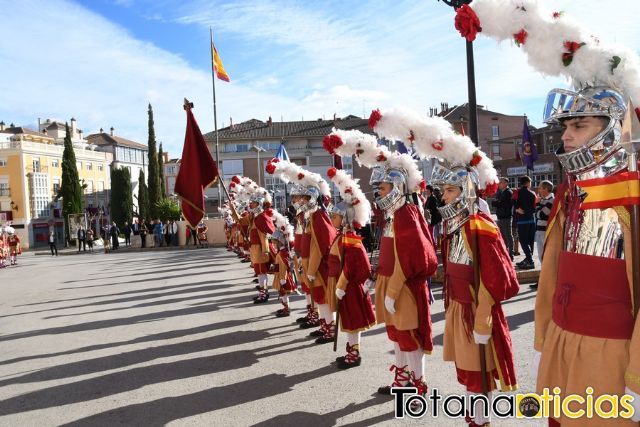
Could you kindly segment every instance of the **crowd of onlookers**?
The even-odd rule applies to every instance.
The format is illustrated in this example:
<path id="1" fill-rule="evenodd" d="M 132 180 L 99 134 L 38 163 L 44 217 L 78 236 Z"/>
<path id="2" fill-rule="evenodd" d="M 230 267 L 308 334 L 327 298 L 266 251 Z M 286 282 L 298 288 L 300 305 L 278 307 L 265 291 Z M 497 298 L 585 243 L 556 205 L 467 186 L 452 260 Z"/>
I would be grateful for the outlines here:
<path id="1" fill-rule="evenodd" d="M 179 246 L 179 230 L 178 223 L 172 219 L 162 222 L 159 218 L 152 221 L 139 221 L 135 219 L 130 223 L 126 220 L 121 228 L 114 222 L 104 225 L 97 233 L 94 227 L 79 226 L 74 236 L 78 249 L 78 253 L 88 251 L 93 253 L 95 240 L 99 240 L 105 251 L 118 250 L 120 246 L 120 239 L 124 238 L 124 247 L 132 246 L 132 239 L 139 239 L 140 243 L 135 245 L 144 248 Z M 196 228 L 186 227 L 186 245 L 191 245 L 203 247 L 208 246 L 207 239 L 208 226 L 202 220 Z M 48 241 L 52 256 L 58 256 L 57 238 L 53 229 L 49 235 Z M 152 235 L 152 239 L 147 238 Z"/>

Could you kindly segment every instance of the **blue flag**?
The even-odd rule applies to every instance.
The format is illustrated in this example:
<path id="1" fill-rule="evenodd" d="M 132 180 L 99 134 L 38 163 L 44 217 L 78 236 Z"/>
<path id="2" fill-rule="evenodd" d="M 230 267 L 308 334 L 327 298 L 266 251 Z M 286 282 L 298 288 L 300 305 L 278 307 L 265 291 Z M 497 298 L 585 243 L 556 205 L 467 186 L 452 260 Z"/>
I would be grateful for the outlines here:
<path id="1" fill-rule="evenodd" d="M 522 159 L 528 170 L 534 170 L 534 164 L 538 159 L 538 154 L 536 144 L 534 143 L 529 130 L 528 119 L 525 116 L 524 121 L 522 135 L 522 144 L 521 148 L 522 152 Z"/>
<path id="2" fill-rule="evenodd" d="M 284 145 L 284 143 L 281 143 L 274 157 L 280 160 L 290 161 L 290 159 Z"/>

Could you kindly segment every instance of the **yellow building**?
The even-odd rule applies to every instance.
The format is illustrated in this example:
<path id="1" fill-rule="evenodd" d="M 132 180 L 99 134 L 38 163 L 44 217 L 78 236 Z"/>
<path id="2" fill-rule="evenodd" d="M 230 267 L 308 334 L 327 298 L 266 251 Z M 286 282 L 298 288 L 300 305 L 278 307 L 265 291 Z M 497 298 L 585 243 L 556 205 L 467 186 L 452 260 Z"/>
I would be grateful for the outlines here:
<path id="1" fill-rule="evenodd" d="M 62 179 L 62 157 L 64 149 L 62 138 L 57 134 L 46 130 L 39 132 L 22 127 L 5 127 L 4 123 L 0 122 L 0 223 L 10 220 L 21 240 L 24 248 L 31 247 L 46 246 L 49 229 L 55 229 L 59 246 L 63 241 L 63 220 L 61 216 L 61 203 L 54 200 L 60 187 Z M 109 166 L 113 157 L 109 153 L 94 151 L 96 146 L 88 143 L 82 137 L 82 132 L 75 128 L 75 120 L 72 119 L 72 137 L 79 176 L 85 188 L 84 206 L 88 212 L 98 212 L 102 207 L 105 211 L 109 203 L 110 177 Z"/>

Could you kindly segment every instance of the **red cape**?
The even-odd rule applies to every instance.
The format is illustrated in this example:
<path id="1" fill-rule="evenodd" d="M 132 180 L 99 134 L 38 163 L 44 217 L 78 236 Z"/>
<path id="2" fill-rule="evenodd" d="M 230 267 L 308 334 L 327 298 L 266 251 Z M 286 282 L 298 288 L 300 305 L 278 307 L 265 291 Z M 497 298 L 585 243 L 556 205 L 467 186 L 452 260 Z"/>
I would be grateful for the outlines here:
<path id="1" fill-rule="evenodd" d="M 311 223 L 323 260 L 325 260 L 328 256 L 331 245 L 337 234 L 337 230 L 333 226 L 327 213 L 320 208 L 312 214 Z"/>
<path id="2" fill-rule="evenodd" d="M 436 271 L 438 265 L 434 245 L 431 234 L 428 230 L 428 226 L 424 218 L 416 205 L 406 204 L 395 212 L 393 221 L 396 244 L 396 248 L 401 267 L 408 283 L 425 283 L 428 277 L 432 276 Z"/>
<path id="3" fill-rule="evenodd" d="M 275 230 L 275 226 L 274 226 L 272 218 L 268 216 L 264 211 L 254 218 L 254 224 L 257 229 L 266 234 L 272 234 Z"/>

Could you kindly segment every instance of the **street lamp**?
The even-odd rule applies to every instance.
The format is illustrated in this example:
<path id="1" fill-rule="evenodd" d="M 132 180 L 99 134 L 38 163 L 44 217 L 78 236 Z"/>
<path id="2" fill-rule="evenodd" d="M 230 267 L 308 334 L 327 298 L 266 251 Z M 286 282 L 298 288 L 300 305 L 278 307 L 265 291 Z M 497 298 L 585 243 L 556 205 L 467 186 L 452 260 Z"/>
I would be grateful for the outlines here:
<path id="1" fill-rule="evenodd" d="M 469 122 L 469 136 L 475 145 L 479 146 L 478 126 L 477 107 L 475 84 L 475 77 L 473 51 L 473 42 L 466 40 L 467 79 L 468 85 Z M 438 0 L 453 8 L 456 10 L 465 4 L 469 4 L 473 0 Z"/>
<path id="2" fill-rule="evenodd" d="M 251 148 L 251 149 L 256 151 L 257 153 L 257 160 L 258 186 L 262 187 L 261 180 L 261 171 L 260 156 L 260 152 L 266 151 L 265 149 L 261 147 L 256 144 L 254 144 Z"/>

